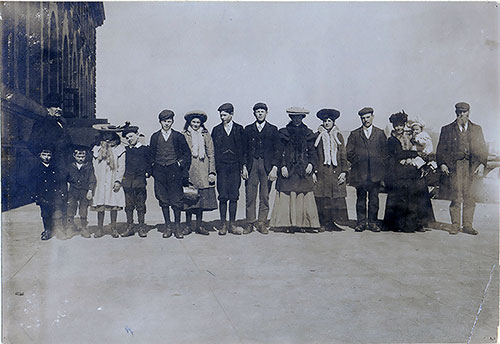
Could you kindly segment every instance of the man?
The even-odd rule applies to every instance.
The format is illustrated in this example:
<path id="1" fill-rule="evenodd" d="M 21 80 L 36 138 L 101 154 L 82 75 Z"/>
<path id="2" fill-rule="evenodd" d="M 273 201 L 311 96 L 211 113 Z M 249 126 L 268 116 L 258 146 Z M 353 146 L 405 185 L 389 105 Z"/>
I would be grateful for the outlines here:
<path id="1" fill-rule="evenodd" d="M 183 235 L 180 225 L 180 217 L 183 206 L 183 186 L 187 186 L 189 178 L 188 174 L 191 162 L 191 155 L 189 147 L 183 135 L 171 128 L 174 122 L 174 112 L 170 110 L 162 110 L 158 117 L 162 129 L 152 135 L 150 141 L 150 148 L 153 165 L 152 170 L 152 174 L 154 178 L 154 185 L 155 195 L 159 202 L 165 222 L 165 229 L 163 234 L 163 238 L 169 238 L 172 234 L 170 218 L 170 207 L 172 207 L 174 214 L 174 233 L 176 238 L 182 239 Z"/>
<path id="2" fill-rule="evenodd" d="M 277 158 L 279 142 L 278 128 L 266 121 L 268 110 L 268 106 L 264 103 L 256 103 L 253 108 L 253 113 L 256 119 L 255 122 L 245 127 L 246 147 L 245 163 L 243 166 L 242 176 L 245 181 L 246 203 L 246 217 L 247 225 L 242 234 L 251 233 L 255 227 L 261 234 L 268 234 L 268 230 L 266 225 L 269 209 L 269 193 L 271 188 L 272 182 L 277 179 Z M 259 209 L 258 220 L 256 223 L 256 209 L 257 189 L 259 193 Z"/>
<path id="3" fill-rule="evenodd" d="M 32 154 L 37 156 L 42 146 L 50 143 L 54 148 L 52 155 L 52 163 L 58 165 L 65 165 L 66 162 L 70 163 L 69 156 L 69 149 L 72 144 L 64 119 L 61 117 L 62 113 L 62 98 L 57 94 L 51 93 L 47 95 L 44 104 L 47 108 L 48 115 L 39 119 L 34 123 L 28 143 L 28 148 L 32 153 Z"/>
<path id="4" fill-rule="evenodd" d="M 241 183 L 241 175 L 244 162 L 245 142 L 244 128 L 232 120 L 234 109 L 232 103 L 224 103 L 218 109 L 222 123 L 214 127 L 211 135 L 214 143 L 215 163 L 217 178 L 217 186 L 219 205 L 220 218 L 222 223 L 218 233 L 220 235 L 225 235 L 228 231 L 233 234 L 240 235 L 241 231 L 234 223 L 236 218 L 237 202 L 239 198 L 239 190 Z M 228 205 L 229 201 L 229 225 L 226 220 Z"/>
<path id="5" fill-rule="evenodd" d="M 452 224 L 449 234 L 457 234 L 462 220 L 462 229 L 464 233 L 475 235 L 479 234 L 472 226 L 475 207 L 475 201 L 473 193 L 474 182 L 483 177 L 485 167 L 487 163 L 488 152 L 481 127 L 469 121 L 470 105 L 464 102 L 460 102 L 455 105 L 456 120 L 446 126 L 442 127 L 436 152 L 438 165 L 442 173 L 440 193 L 442 197 L 452 200 L 449 208 Z M 464 208 L 461 213 L 462 203 Z"/>
<path id="6" fill-rule="evenodd" d="M 374 110 L 370 107 L 365 107 L 358 112 L 358 114 L 363 125 L 350 133 L 346 147 L 348 161 L 352 164 L 350 176 L 350 184 L 355 187 L 357 196 L 356 204 L 357 224 L 354 230 L 358 232 L 368 229 L 375 232 L 381 231 L 376 221 L 379 208 L 379 189 L 385 173 L 385 162 L 387 155 L 387 138 L 384 133 L 383 130 L 372 125 L 374 117 Z M 368 196 L 368 217 L 367 214 L 367 194 Z"/>

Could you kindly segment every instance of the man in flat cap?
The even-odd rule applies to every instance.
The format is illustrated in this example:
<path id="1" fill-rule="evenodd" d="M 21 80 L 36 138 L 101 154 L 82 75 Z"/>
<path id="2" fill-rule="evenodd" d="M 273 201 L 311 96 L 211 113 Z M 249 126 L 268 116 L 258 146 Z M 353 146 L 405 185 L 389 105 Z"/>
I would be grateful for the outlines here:
<path id="1" fill-rule="evenodd" d="M 379 197 L 378 197 L 380 186 L 385 174 L 385 164 L 387 157 L 387 138 L 382 129 L 373 126 L 374 110 L 370 107 L 365 107 L 358 112 L 358 114 L 363 125 L 350 133 L 346 147 L 348 160 L 351 164 L 350 184 L 356 188 L 357 199 L 356 204 L 357 224 L 355 228 L 356 231 L 362 231 L 366 229 L 377 232 L 380 231 L 377 221 L 377 216 L 379 208 Z M 367 212 L 367 195 L 368 197 L 368 215 Z"/>
<path id="2" fill-rule="evenodd" d="M 231 103 L 223 103 L 218 109 L 221 119 L 221 123 L 213 128 L 211 135 L 214 143 L 215 160 L 215 164 L 217 176 L 217 185 L 220 217 L 222 224 L 218 231 L 219 235 L 224 235 L 229 231 L 230 233 L 240 235 L 241 231 L 234 223 L 236 218 L 237 204 L 239 197 L 239 190 L 241 183 L 241 175 L 245 158 L 245 135 L 243 127 L 233 121 L 234 108 Z M 227 223 L 227 219 L 228 201 L 229 203 L 229 223 Z"/>
<path id="3" fill-rule="evenodd" d="M 174 233 L 177 239 L 182 239 L 183 235 L 180 225 L 180 221 L 181 211 L 183 207 L 183 186 L 188 186 L 189 176 L 188 174 L 191 162 L 191 155 L 189 147 L 184 136 L 179 132 L 172 129 L 174 118 L 174 112 L 170 110 L 164 110 L 158 115 L 161 129 L 152 135 L 150 141 L 150 148 L 152 160 L 152 174 L 154 178 L 154 188 L 156 197 L 162 210 L 165 223 L 164 238 L 168 238 L 172 235 L 172 231 L 170 219 L 170 207 L 172 207 L 174 214 Z"/>
<path id="4" fill-rule="evenodd" d="M 268 110 L 268 106 L 264 103 L 256 103 L 253 107 L 253 113 L 256 119 L 255 122 L 245 127 L 246 144 L 245 157 L 245 162 L 242 175 L 245 181 L 246 205 L 246 217 L 247 225 L 242 234 L 247 234 L 252 232 L 254 227 L 262 234 L 267 234 L 268 230 L 266 224 L 269 211 L 269 193 L 271 188 L 272 182 L 276 180 L 278 169 L 277 165 L 279 140 L 278 128 L 274 125 L 266 121 Z M 257 190 L 259 194 L 259 207 L 258 220 L 256 223 L 256 210 Z"/>
<path id="5" fill-rule="evenodd" d="M 469 121 L 470 105 L 464 102 L 460 102 L 455 105 L 456 120 L 441 129 L 436 155 L 438 165 L 442 173 L 441 179 L 440 196 L 452 201 L 449 208 L 452 224 L 449 234 L 457 234 L 462 220 L 462 229 L 464 233 L 475 235 L 479 233 L 472 226 L 475 207 L 474 186 L 483 176 L 485 167 L 487 163 L 488 152 L 481 127 Z"/>

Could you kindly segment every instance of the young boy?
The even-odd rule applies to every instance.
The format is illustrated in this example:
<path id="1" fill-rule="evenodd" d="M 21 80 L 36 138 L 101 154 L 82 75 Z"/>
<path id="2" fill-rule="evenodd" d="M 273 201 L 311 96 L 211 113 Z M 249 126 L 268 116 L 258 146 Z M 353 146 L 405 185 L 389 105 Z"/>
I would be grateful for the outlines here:
<path id="1" fill-rule="evenodd" d="M 41 240 L 49 240 L 55 230 L 63 230 L 63 224 L 64 207 L 66 199 L 66 184 L 64 178 L 64 174 L 56 167 L 55 163 L 51 163 L 52 154 L 54 149 L 52 145 L 44 143 L 40 145 L 39 158 L 40 160 L 32 170 L 31 175 L 34 181 L 32 198 L 40 207 L 44 230 L 41 234 Z"/>
<path id="2" fill-rule="evenodd" d="M 125 194 L 125 209 L 127 220 L 127 231 L 121 234 L 122 237 L 132 236 L 135 234 L 133 226 L 133 212 L 135 208 L 137 211 L 139 227 L 138 234 L 141 237 L 147 237 L 147 230 L 145 224 L 146 202 L 147 195 L 146 190 L 146 180 L 151 174 L 151 156 L 149 147 L 141 144 L 139 140 L 138 126 L 127 126 L 122 133 L 122 137 L 124 137 L 128 145 L 126 148 L 126 156 L 125 171 L 122 183 Z"/>
<path id="3" fill-rule="evenodd" d="M 73 148 L 73 162 L 68 166 L 66 178 L 69 184 L 67 210 L 67 236 L 71 237 L 72 233 L 76 228 L 74 221 L 77 210 L 80 217 L 81 235 L 85 238 L 91 237 L 87 227 L 88 222 L 87 220 L 88 208 L 93 197 L 96 185 L 96 179 L 94 169 L 92 162 L 87 160 L 87 147 L 76 145 Z"/>

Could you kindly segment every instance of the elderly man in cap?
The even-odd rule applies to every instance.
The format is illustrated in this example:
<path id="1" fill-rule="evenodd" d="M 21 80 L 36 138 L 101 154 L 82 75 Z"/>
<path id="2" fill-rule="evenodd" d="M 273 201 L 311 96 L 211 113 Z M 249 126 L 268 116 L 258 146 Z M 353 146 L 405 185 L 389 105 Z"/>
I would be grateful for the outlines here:
<path id="1" fill-rule="evenodd" d="M 380 186 L 385 174 L 385 165 L 387 157 L 387 138 L 382 129 L 373 126 L 374 112 L 373 108 L 369 107 L 365 107 L 358 112 L 358 114 L 363 125 L 350 133 L 346 147 L 348 160 L 351 164 L 350 184 L 356 188 L 357 199 L 356 204 L 357 223 L 355 230 L 359 232 L 368 229 L 375 232 L 380 231 L 377 221 L 377 216 L 379 208 L 379 197 L 378 197 Z M 368 197 L 368 215 L 367 212 L 367 195 Z"/>
<path id="2" fill-rule="evenodd" d="M 150 141 L 150 146 L 152 161 L 152 174 L 154 178 L 154 188 L 156 197 L 162 210 L 165 223 L 165 229 L 163 233 L 163 238 L 168 238 L 172 235 L 172 231 L 170 219 L 170 207 L 172 207 L 174 214 L 174 223 L 175 237 L 179 239 L 184 238 L 180 224 L 181 211 L 183 207 L 183 186 L 187 186 L 189 182 L 189 170 L 191 163 L 191 153 L 184 136 L 179 132 L 172 129 L 174 121 L 174 112 L 170 110 L 162 110 L 158 117 L 162 129 L 152 134 Z"/>
<path id="3" fill-rule="evenodd" d="M 239 235 L 243 232 L 234 224 L 236 218 L 237 204 L 239 197 L 239 190 L 241 183 L 241 175 L 243 167 L 245 154 L 245 137 L 244 128 L 239 124 L 235 123 L 232 119 L 234 112 L 234 106 L 230 103 L 223 103 L 218 109 L 221 119 L 221 123 L 213 128 L 211 135 L 214 143 L 215 163 L 217 178 L 217 189 L 218 193 L 220 218 L 222 222 L 218 235 L 225 235 L 228 231 L 233 234 Z M 228 205 L 229 200 L 229 225 L 226 220 Z"/>
<path id="4" fill-rule="evenodd" d="M 278 128 L 274 125 L 266 121 L 268 110 L 268 106 L 264 103 L 256 103 L 253 108 L 253 113 L 256 119 L 255 122 L 245 127 L 246 145 L 246 151 L 245 162 L 242 175 L 245 180 L 246 202 L 246 217 L 247 225 L 242 234 L 247 234 L 252 232 L 254 227 L 262 234 L 267 234 L 268 230 L 266 224 L 269 211 L 269 194 L 272 184 L 277 178 L 278 167 L 277 167 L 279 139 Z M 259 193 L 259 207 L 258 220 L 256 223 L 256 210 L 257 190 Z"/>
<path id="5" fill-rule="evenodd" d="M 455 105 L 456 120 L 441 129 L 436 155 L 438 165 L 442 173 L 440 196 L 452 201 L 449 208 L 452 224 L 449 234 L 457 234 L 462 220 L 462 229 L 464 233 L 475 235 L 479 233 L 472 226 L 475 207 L 475 201 L 472 187 L 483 177 L 485 167 L 487 163 L 488 152 L 481 127 L 469 121 L 470 105 L 464 102 L 460 102 Z"/>
<path id="6" fill-rule="evenodd" d="M 53 163 L 59 165 L 65 165 L 66 159 L 69 163 L 69 150 L 72 144 L 68 131 L 66 127 L 66 123 L 62 117 L 62 99 L 57 93 L 49 93 L 46 98 L 44 104 L 47 108 L 48 116 L 45 116 L 39 119 L 34 123 L 28 143 L 28 148 L 32 153 L 34 155 L 38 155 L 41 147 L 49 143 L 53 146 L 52 161 Z"/>

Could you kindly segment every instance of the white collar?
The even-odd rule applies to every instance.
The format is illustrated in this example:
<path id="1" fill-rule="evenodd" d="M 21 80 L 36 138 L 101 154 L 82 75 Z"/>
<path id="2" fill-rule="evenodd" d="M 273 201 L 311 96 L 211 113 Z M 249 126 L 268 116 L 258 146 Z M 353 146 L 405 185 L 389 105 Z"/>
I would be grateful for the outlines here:
<path id="1" fill-rule="evenodd" d="M 136 145 L 132 147 L 130 145 L 129 148 L 138 148 L 142 146 L 142 143 L 138 141 Z"/>
<path id="2" fill-rule="evenodd" d="M 49 167 L 49 164 L 42 162 L 42 163 L 45 167 Z"/>
<path id="3" fill-rule="evenodd" d="M 266 121 L 261 122 L 263 123 L 258 123 L 256 120 L 255 124 L 256 123 L 257 128 L 259 132 L 262 131 L 262 130 L 265 126 L 266 125 Z"/>
<path id="4" fill-rule="evenodd" d="M 223 126 L 227 134 L 228 135 L 229 135 L 232 129 L 233 125 L 233 121 L 231 120 L 229 123 L 225 124 L 223 124 Z"/>
<path id="5" fill-rule="evenodd" d="M 465 131 L 467 131 L 468 127 L 468 120 L 465 124 Z M 462 129 L 462 128 L 458 122 L 457 123 L 457 124 L 459 128 L 460 131 L 463 132 Z"/>
<path id="6" fill-rule="evenodd" d="M 167 131 L 166 131 L 162 129 L 161 128 L 161 132 L 165 140 L 167 140 L 170 135 L 172 131 L 172 129 L 170 129 Z"/>
<path id="7" fill-rule="evenodd" d="M 83 163 L 81 163 L 75 162 L 76 166 L 78 169 L 79 171 L 83 165 Z"/>

